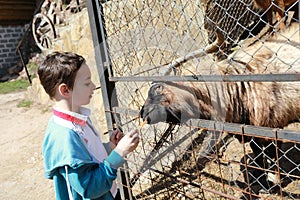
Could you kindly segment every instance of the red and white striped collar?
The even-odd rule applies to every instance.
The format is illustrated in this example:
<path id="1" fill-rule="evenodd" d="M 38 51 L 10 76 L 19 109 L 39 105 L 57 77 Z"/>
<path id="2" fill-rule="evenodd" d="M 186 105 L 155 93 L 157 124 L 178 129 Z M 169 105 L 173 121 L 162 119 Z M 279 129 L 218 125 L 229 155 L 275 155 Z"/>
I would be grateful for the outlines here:
<path id="1" fill-rule="evenodd" d="M 68 121 L 76 124 L 81 126 L 85 126 L 87 122 L 88 117 L 90 113 L 90 110 L 86 108 L 81 107 L 80 110 L 81 114 L 69 111 L 61 110 L 55 107 L 53 107 L 53 112 L 54 116 L 55 116 Z"/>

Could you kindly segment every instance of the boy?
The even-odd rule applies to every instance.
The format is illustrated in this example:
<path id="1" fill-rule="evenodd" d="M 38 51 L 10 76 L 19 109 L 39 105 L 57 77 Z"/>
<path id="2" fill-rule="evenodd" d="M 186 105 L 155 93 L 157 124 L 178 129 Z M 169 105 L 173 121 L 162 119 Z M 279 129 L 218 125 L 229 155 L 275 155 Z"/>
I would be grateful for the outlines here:
<path id="1" fill-rule="evenodd" d="M 53 109 L 53 115 L 48 123 L 43 145 L 42 152 L 44 159 L 45 177 L 54 180 L 55 191 L 57 200 L 78 199 L 114 199 L 117 192 L 115 181 L 117 169 L 123 165 L 125 156 L 136 148 L 139 142 L 139 136 L 136 129 L 123 136 L 123 133 L 119 131 L 114 131 L 110 140 L 110 145 L 105 148 L 97 134 L 96 131 L 89 118 L 90 110 L 81 106 L 89 103 L 96 85 L 91 80 L 91 73 L 82 56 L 73 53 L 63 52 L 54 52 L 46 57 L 44 61 L 37 71 L 42 85 L 49 96 L 55 103 Z"/>

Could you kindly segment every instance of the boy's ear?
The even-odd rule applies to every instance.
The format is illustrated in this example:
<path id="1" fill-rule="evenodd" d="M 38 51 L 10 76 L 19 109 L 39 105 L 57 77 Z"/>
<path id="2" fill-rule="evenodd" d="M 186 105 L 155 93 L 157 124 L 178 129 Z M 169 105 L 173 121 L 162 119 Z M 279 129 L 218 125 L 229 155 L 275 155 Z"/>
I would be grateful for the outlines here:
<path id="1" fill-rule="evenodd" d="M 59 88 L 59 93 L 64 97 L 69 97 L 70 93 L 70 90 L 69 90 L 67 85 L 65 84 L 60 84 L 58 90 Z"/>

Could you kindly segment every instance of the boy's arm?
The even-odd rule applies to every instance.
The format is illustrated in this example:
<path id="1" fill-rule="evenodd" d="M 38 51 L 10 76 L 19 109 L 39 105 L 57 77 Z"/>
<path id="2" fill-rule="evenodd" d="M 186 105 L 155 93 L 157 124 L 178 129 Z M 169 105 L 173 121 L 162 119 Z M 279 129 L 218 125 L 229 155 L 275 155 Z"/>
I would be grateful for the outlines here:
<path id="1" fill-rule="evenodd" d="M 112 182 L 116 179 L 117 175 L 117 169 L 124 164 L 124 160 L 117 152 L 113 151 L 103 162 L 98 165 L 94 165 L 86 164 L 88 165 L 83 165 L 75 169 L 68 166 L 68 177 L 70 184 L 71 188 L 75 190 L 78 193 L 85 198 L 96 198 L 100 197 L 111 190 Z M 64 167 L 60 168 L 60 172 L 66 179 L 66 173 Z"/>

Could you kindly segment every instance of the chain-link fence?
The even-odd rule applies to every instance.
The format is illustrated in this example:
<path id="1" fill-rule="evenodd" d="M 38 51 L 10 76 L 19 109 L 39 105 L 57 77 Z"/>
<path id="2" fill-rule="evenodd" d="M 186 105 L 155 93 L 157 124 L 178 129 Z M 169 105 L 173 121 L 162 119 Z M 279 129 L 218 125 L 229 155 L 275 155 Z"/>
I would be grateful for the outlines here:
<path id="1" fill-rule="evenodd" d="M 123 170 L 127 172 L 119 183 L 128 188 L 130 192 L 124 196 L 130 199 L 300 199 L 300 130 L 299 126 L 300 106 L 299 102 L 300 92 L 300 56 L 299 1 L 271 1 L 269 6 L 266 1 L 240 0 L 208 0 L 186 1 L 179 0 L 167 1 L 110 0 L 97 2 L 94 6 L 98 11 L 94 16 L 105 24 L 97 29 L 103 38 L 97 41 L 101 50 L 99 64 L 108 70 L 106 84 L 114 83 L 114 88 L 108 91 L 106 113 L 112 113 L 114 123 L 125 132 L 137 127 L 144 119 L 149 123 L 140 129 L 141 141 L 137 150 L 127 158 L 128 162 Z M 108 128 L 112 122 L 108 120 Z"/>

